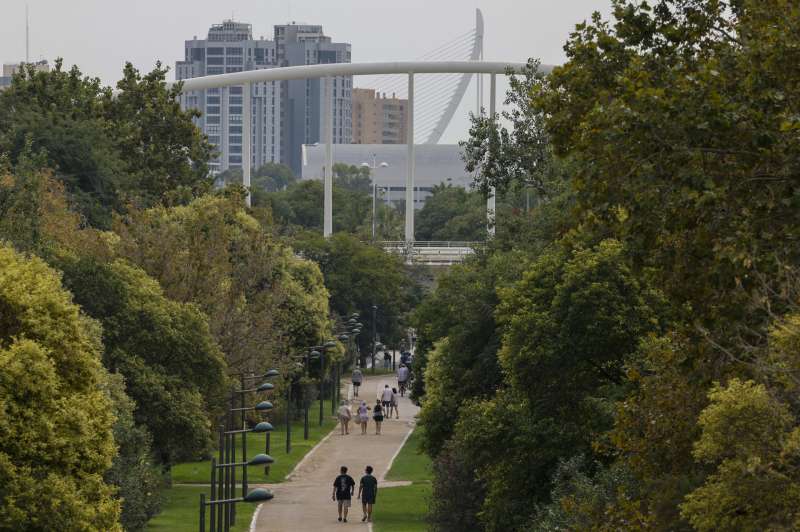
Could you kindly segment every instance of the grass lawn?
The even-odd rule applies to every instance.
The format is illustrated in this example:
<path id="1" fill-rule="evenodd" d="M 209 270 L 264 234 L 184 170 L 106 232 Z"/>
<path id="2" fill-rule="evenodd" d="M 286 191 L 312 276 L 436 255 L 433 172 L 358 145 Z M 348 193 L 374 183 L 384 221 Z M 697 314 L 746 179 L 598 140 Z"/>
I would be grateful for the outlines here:
<path id="1" fill-rule="evenodd" d="M 165 497 L 161 513 L 150 520 L 146 528 L 147 532 L 197 532 L 199 523 L 199 497 L 202 492 L 208 494 L 208 488 L 197 486 L 175 486 L 163 492 Z M 236 524 L 230 529 L 235 532 L 248 532 L 252 513 L 256 506 L 239 503 L 237 507 Z M 209 516 L 207 507 L 206 518 L 206 530 L 209 530 Z"/>
<path id="2" fill-rule="evenodd" d="M 374 511 L 373 518 L 375 532 L 422 532 L 429 529 L 424 519 L 427 513 L 431 490 L 432 471 L 430 458 L 421 452 L 419 446 L 421 438 L 420 429 L 416 429 L 409 438 L 394 462 L 386 480 L 404 480 L 413 481 L 412 485 L 399 487 L 380 489 Z"/>
<path id="3" fill-rule="evenodd" d="M 271 433 L 271 445 L 270 454 L 275 460 L 267 477 L 264 473 L 264 466 L 248 467 L 248 484 L 283 482 L 285 477 L 308 452 L 315 445 L 334 428 L 336 421 L 330 414 L 330 401 L 324 403 L 324 419 L 322 427 L 319 426 L 319 402 L 312 403 L 309 413 L 309 440 L 303 441 L 303 420 L 292 423 L 291 453 L 287 454 L 285 445 L 286 439 L 285 424 L 281 425 L 274 423 L 276 430 Z M 148 532 L 172 531 L 179 532 L 198 531 L 199 517 L 199 493 L 205 493 L 208 497 L 210 488 L 206 486 L 193 486 L 176 485 L 164 491 L 164 500 L 161 513 L 149 521 L 147 528 Z M 172 484 L 210 484 L 210 461 L 177 464 L 172 469 Z M 237 509 L 238 513 L 235 531 L 248 530 L 250 519 L 256 506 L 239 503 Z M 247 438 L 248 457 L 264 452 L 265 436 L 249 434 Z M 240 451 L 241 439 L 237 438 L 237 450 Z M 241 468 L 237 472 L 237 482 L 240 482 Z M 241 460 L 241 455 L 237 451 L 237 461 Z"/>
<path id="4" fill-rule="evenodd" d="M 269 454 L 276 460 L 270 468 L 269 475 L 264 475 L 264 466 L 253 466 L 248 468 L 248 483 L 271 483 L 282 482 L 287 474 L 293 469 L 297 462 L 336 425 L 336 420 L 330 415 L 330 400 L 324 403 L 324 416 L 323 425 L 319 427 L 319 401 L 311 405 L 309 412 L 309 440 L 303 440 L 303 420 L 292 422 L 291 441 L 291 453 L 286 455 L 286 439 L 285 422 L 272 421 L 275 428 L 270 437 L 271 443 Z M 210 483 L 210 460 L 199 462 L 191 462 L 176 464 L 172 469 L 172 482 L 179 484 L 193 483 L 206 484 Z M 248 456 L 252 457 L 256 454 L 265 452 L 265 435 L 248 434 L 247 439 Z M 237 461 L 241 460 L 241 438 L 237 436 Z M 241 468 L 237 472 L 237 481 L 240 480 Z"/>

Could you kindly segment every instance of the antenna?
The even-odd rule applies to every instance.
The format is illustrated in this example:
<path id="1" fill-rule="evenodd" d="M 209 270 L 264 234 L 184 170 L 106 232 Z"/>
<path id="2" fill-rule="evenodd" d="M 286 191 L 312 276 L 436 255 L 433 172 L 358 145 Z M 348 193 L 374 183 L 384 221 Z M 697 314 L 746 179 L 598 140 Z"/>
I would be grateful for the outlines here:
<path id="1" fill-rule="evenodd" d="M 26 37 L 25 58 L 25 62 L 28 63 L 30 62 L 29 57 L 29 7 L 26 2 Z"/>

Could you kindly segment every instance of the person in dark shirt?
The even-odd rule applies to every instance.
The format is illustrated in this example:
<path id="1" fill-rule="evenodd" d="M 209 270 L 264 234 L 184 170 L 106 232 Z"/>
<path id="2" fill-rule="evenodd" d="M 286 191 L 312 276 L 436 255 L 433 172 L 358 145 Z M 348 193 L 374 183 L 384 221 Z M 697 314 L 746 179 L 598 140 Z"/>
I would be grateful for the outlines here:
<path id="1" fill-rule="evenodd" d="M 347 522 L 348 509 L 351 505 L 351 499 L 354 492 L 355 483 L 353 478 L 347 474 L 348 467 L 342 466 L 340 470 L 340 475 L 335 478 L 333 485 L 332 501 L 333 500 L 338 502 L 338 521 L 342 521 Z"/>
<path id="2" fill-rule="evenodd" d="M 372 521 L 371 517 L 377 494 L 377 479 L 372 475 L 373 469 L 371 466 L 367 466 L 365 470 L 366 474 L 360 479 L 358 497 L 362 502 L 363 516 L 361 521 Z"/>

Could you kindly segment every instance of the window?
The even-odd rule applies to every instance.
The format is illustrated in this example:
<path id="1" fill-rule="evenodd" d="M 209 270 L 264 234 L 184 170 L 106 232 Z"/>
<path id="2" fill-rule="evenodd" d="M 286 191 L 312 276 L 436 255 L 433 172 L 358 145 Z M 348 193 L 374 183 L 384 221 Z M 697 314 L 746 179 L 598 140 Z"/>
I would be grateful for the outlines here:
<path id="1" fill-rule="evenodd" d="M 243 63 L 243 59 L 241 56 L 237 57 L 234 57 L 228 56 L 225 62 L 229 65 L 242 65 Z"/>
<path id="2" fill-rule="evenodd" d="M 229 163 L 236 163 L 241 164 L 242 160 L 242 159 L 241 155 L 233 155 L 229 156 Z"/>
<path id="3" fill-rule="evenodd" d="M 228 56 L 235 55 L 242 56 L 243 52 L 242 48 L 238 47 L 227 47 L 226 49 L 226 53 Z"/>
<path id="4" fill-rule="evenodd" d="M 207 49 L 207 54 L 210 55 L 223 55 L 224 49 L 220 47 L 210 47 L 208 48 Z"/>
<path id="5" fill-rule="evenodd" d="M 243 136 L 239 135 L 233 136 L 233 135 L 229 137 L 229 144 L 241 144 L 242 142 L 242 137 Z"/>
<path id="6" fill-rule="evenodd" d="M 232 86 L 234 87 L 229 87 L 229 92 L 231 95 L 236 94 L 241 95 L 244 89 L 240 86 Z"/>
<path id="7" fill-rule="evenodd" d="M 211 96 L 207 97 L 206 102 L 209 105 L 219 105 L 220 101 L 220 97 L 218 96 Z"/>
<path id="8" fill-rule="evenodd" d="M 229 145 L 229 150 L 228 148 L 229 153 L 237 154 L 241 154 L 242 152 L 242 146 L 240 145 Z"/>
<path id="9" fill-rule="evenodd" d="M 224 63 L 224 58 L 220 56 L 219 57 L 213 56 L 215 57 L 208 57 L 207 62 L 208 65 L 223 65 Z"/>
<path id="10" fill-rule="evenodd" d="M 239 67 L 227 67 L 226 70 L 227 73 L 237 72 L 241 72 L 243 68 Z"/>
<path id="11" fill-rule="evenodd" d="M 207 137 L 210 143 L 217 145 L 220 143 L 220 136 L 216 135 L 211 135 Z"/>
<path id="12" fill-rule="evenodd" d="M 211 115 L 216 115 L 220 114 L 220 107 L 218 106 L 207 106 L 206 109 L 206 114 Z"/>
<path id="13" fill-rule="evenodd" d="M 220 74 L 224 73 L 224 69 L 221 67 L 208 67 L 206 70 L 206 74 L 209 75 L 213 75 Z"/>
<path id="14" fill-rule="evenodd" d="M 220 122 L 220 117 L 217 115 L 213 116 L 207 116 L 206 119 L 206 123 L 209 124 L 219 124 Z"/>
<path id="15" fill-rule="evenodd" d="M 229 113 L 238 115 L 242 114 L 242 106 L 240 105 L 238 106 L 230 106 L 229 109 Z"/>
<path id="16" fill-rule="evenodd" d="M 233 96 L 229 97 L 229 104 L 232 105 L 242 105 L 242 96 Z"/>
<path id="17" fill-rule="evenodd" d="M 229 133 L 232 134 L 237 134 L 241 135 L 242 133 L 242 126 L 230 126 L 229 129 Z"/>

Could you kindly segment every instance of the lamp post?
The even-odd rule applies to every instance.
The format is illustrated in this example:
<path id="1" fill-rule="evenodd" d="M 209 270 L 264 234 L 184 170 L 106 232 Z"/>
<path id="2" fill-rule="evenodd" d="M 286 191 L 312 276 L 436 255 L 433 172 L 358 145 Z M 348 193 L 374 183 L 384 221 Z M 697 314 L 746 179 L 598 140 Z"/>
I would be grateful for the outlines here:
<path id="1" fill-rule="evenodd" d="M 376 165 L 376 154 L 372 153 L 372 165 L 366 162 L 362 162 L 360 166 L 365 168 L 369 168 L 373 177 L 372 182 L 372 239 L 374 242 L 376 235 L 376 216 L 377 194 L 377 190 L 376 171 L 378 167 L 383 168 L 388 168 L 389 164 L 385 162 L 381 162 L 380 165 Z"/>
<path id="2" fill-rule="evenodd" d="M 375 361 L 377 336 L 376 327 L 377 312 L 378 306 L 373 304 L 372 309 L 372 347 L 371 351 L 372 363 L 372 373 L 375 374 Z"/>

